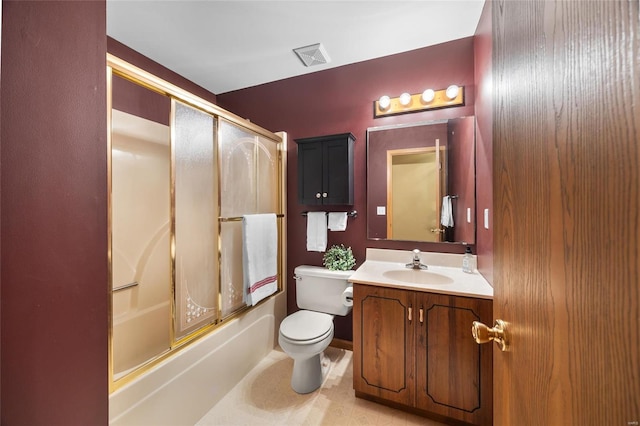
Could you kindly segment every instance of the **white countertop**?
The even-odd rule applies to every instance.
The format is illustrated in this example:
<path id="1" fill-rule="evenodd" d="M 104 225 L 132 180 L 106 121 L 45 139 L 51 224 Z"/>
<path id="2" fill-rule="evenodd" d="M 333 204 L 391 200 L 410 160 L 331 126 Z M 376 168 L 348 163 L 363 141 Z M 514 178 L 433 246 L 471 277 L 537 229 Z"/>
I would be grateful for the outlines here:
<path id="1" fill-rule="evenodd" d="M 406 262 L 385 261 L 381 260 L 379 255 L 371 256 L 367 251 L 367 259 L 348 280 L 353 283 L 428 292 L 486 299 L 493 299 L 493 288 L 477 270 L 470 274 L 462 271 L 461 267 L 443 266 L 425 262 L 428 266 L 427 272 L 438 274 L 448 278 L 450 282 L 442 284 L 424 284 L 411 282 L 410 277 L 406 280 L 398 280 L 384 275 L 390 271 L 412 271 L 404 265 L 412 258 L 405 256 Z M 397 253 L 389 259 L 397 260 Z M 429 253 L 423 253 L 428 259 Z M 447 255 L 451 256 L 460 256 L 460 260 L 462 255 Z"/>

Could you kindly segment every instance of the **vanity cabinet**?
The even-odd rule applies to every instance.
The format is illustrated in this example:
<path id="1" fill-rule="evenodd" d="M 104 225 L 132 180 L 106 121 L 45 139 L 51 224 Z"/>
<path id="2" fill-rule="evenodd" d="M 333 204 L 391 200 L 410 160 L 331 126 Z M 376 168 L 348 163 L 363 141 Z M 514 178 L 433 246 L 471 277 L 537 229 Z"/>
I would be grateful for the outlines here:
<path id="1" fill-rule="evenodd" d="M 354 179 L 353 175 L 354 163 L 354 147 L 355 137 L 350 133 L 300 139 L 296 139 L 298 154 L 298 203 L 308 205 L 354 205 Z"/>
<path id="2" fill-rule="evenodd" d="M 354 330 L 353 350 L 354 386 L 356 396 L 403 406 L 441 420 L 453 420 L 476 425 L 492 425 L 492 345 L 479 345 L 474 342 L 471 333 L 472 321 L 492 322 L 492 301 L 488 300 L 359 284 L 354 284 L 354 304 L 353 308 Z"/>

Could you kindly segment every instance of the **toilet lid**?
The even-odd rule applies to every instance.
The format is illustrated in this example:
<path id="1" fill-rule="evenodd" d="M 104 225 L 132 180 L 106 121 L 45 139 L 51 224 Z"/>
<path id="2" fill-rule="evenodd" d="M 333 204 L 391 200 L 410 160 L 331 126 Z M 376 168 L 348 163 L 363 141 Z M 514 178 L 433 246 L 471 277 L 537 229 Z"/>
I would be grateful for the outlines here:
<path id="1" fill-rule="evenodd" d="M 280 333 L 285 337 L 291 340 L 296 340 L 301 341 L 315 339 L 328 333 L 333 328 L 333 317 L 328 314 L 304 310 L 300 310 L 286 317 L 282 322 L 280 328 Z"/>

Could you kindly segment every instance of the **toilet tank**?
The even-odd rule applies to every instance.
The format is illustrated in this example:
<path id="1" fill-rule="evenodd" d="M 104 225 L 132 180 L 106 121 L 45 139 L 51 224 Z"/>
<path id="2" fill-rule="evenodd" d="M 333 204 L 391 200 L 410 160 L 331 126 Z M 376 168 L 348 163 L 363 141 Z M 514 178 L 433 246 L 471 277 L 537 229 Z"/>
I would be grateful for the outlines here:
<path id="1" fill-rule="evenodd" d="M 345 271 L 332 271 L 326 268 L 322 267 L 302 265 L 295 268 L 294 272 L 294 276 L 296 280 L 296 295 L 297 305 L 300 309 L 304 309 L 336 315 L 344 316 L 351 312 L 351 307 L 344 306 L 342 295 L 345 289 L 351 285 L 347 280 L 354 272 L 353 270 Z"/>

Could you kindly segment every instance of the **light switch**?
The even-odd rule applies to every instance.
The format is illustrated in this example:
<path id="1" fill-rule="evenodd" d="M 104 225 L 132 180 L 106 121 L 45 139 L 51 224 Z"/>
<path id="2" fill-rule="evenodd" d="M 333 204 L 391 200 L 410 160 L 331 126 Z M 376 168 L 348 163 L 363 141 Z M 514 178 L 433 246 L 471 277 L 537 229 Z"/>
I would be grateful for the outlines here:
<path id="1" fill-rule="evenodd" d="M 382 216 L 386 215 L 386 207 L 384 206 L 377 206 L 377 215 L 382 215 Z"/>
<path id="2" fill-rule="evenodd" d="M 484 227 L 485 229 L 489 229 L 489 209 L 484 209 Z"/>

